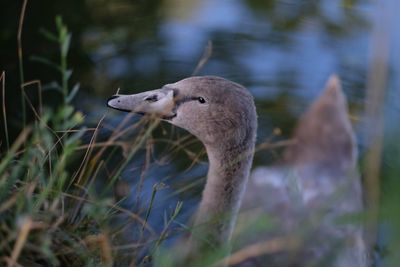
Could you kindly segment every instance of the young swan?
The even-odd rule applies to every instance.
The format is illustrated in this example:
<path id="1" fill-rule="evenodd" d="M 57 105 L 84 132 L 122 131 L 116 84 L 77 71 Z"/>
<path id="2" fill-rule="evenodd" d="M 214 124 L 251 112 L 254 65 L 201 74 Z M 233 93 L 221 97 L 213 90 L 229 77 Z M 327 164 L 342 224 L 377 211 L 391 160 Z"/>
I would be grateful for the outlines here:
<path id="1" fill-rule="evenodd" d="M 187 247 L 190 255 L 196 254 L 197 250 L 206 249 L 209 243 L 214 247 L 223 247 L 229 242 L 246 185 L 252 163 L 257 127 L 257 117 L 253 97 L 245 88 L 238 84 L 219 77 L 205 76 L 201 77 L 191 77 L 172 84 L 168 84 L 159 89 L 131 95 L 115 95 L 108 100 L 108 106 L 114 109 L 141 114 L 152 114 L 195 135 L 205 146 L 209 161 L 209 167 L 206 184 L 200 205 L 194 219 L 193 228 L 202 235 L 201 240 L 192 236 Z"/>
<path id="2" fill-rule="evenodd" d="M 363 237 L 363 227 L 358 223 L 343 222 L 344 218 L 362 212 L 363 208 L 361 184 L 357 169 L 357 146 L 353 130 L 348 115 L 347 102 L 338 77 L 333 75 L 328 81 L 322 93 L 300 118 L 294 132 L 292 144 L 285 147 L 282 161 L 276 165 L 256 168 L 252 173 L 247 186 L 247 191 L 243 199 L 242 208 L 246 213 L 239 216 L 239 230 L 242 222 L 249 225 L 249 221 L 265 220 L 265 214 L 269 215 L 269 223 L 275 223 L 273 227 L 258 232 L 257 236 L 242 234 L 240 239 L 242 247 L 265 242 L 272 244 L 274 239 L 287 240 L 276 248 L 270 248 L 256 257 L 248 257 L 245 267 L 256 266 L 269 266 L 292 267 L 296 266 L 357 267 L 368 267 L 367 249 Z M 240 263 L 244 263 L 243 256 Z"/>

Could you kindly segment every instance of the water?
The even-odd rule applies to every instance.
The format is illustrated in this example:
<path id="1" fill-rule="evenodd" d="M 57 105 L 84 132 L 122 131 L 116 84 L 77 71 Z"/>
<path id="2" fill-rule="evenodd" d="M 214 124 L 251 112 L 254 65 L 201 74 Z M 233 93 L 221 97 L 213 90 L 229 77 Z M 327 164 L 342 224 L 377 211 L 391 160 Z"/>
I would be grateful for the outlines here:
<path id="1" fill-rule="evenodd" d="M 164 84 L 192 75 L 195 68 L 208 42 L 212 42 L 212 56 L 198 75 L 219 75 L 243 84 L 252 92 L 256 99 L 260 118 L 260 137 L 268 136 L 274 126 L 288 130 L 295 119 L 319 93 L 329 74 L 336 73 L 342 78 L 345 90 L 353 106 L 355 115 L 360 113 L 365 90 L 372 20 L 375 8 L 372 2 L 356 1 L 261 1 L 254 0 L 190 1 L 138 1 L 134 3 L 124 0 L 107 3 L 99 0 L 86 1 L 71 1 L 56 5 L 44 0 L 42 6 L 29 2 L 24 30 L 25 64 L 27 79 L 40 78 L 45 82 L 52 81 L 55 73 L 49 73 L 41 64 L 28 60 L 31 55 L 41 55 L 56 58 L 49 45 L 37 32 L 41 28 L 54 29 L 53 16 L 60 13 L 74 35 L 70 54 L 70 64 L 74 71 L 73 79 L 82 83 L 82 90 L 101 103 L 120 87 L 122 93 L 130 93 L 157 88 Z M 1 56 L 4 68 L 12 75 L 17 69 L 14 40 L 7 33 L 12 29 L 16 31 L 16 16 L 20 7 L 13 2 L 4 9 L 4 18 L 14 16 L 4 23 L 3 36 L 7 36 Z M 104 113 L 102 105 L 86 105 L 96 107 L 88 113 Z M 8 78 L 11 83 L 18 83 L 18 75 Z M 393 67 L 398 69 L 398 64 L 393 61 Z"/>
<path id="2" fill-rule="evenodd" d="M 93 62 L 94 78 L 89 86 L 100 96 L 113 94 L 117 87 L 121 87 L 123 92 L 134 92 L 156 88 L 162 85 L 191 75 L 209 40 L 213 45 L 212 56 L 199 75 L 219 75 L 243 84 L 255 95 L 259 111 L 261 129 L 259 136 L 262 138 L 270 134 L 272 126 L 290 130 L 288 126 L 280 126 L 285 118 L 271 119 L 277 117 L 285 117 L 290 125 L 294 120 L 319 93 L 328 76 L 333 73 L 337 73 L 342 77 L 345 90 L 357 113 L 361 107 L 365 90 L 371 21 L 373 6 L 369 4 L 357 4 L 347 7 L 338 2 L 322 1 L 315 3 L 299 3 L 295 1 L 273 1 L 267 4 L 260 1 L 192 1 L 187 2 L 171 1 L 157 7 L 158 18 L 150 33 L 140 38 L 130 38 L 138 31 L 137 26 L 119 25 L 112 29 L 100 29 L 94 30 L 90 28 L 81 35 L 83 43 L 96 43 L 97 47 L 91 50 L 90 58 Z M 268 108 L 273 100 L 275 108 Z M 178 3 L 179 9 L 171 6 Z M 283 110 L 285 114 L 277 114 Z M 141 20 L 140 16 L 135 20 Z"/>
<path id="3" fill-rule="evenodd" d="M 131 93 L 158 88 L 164 84 L 176 81 L 192 74 L 208 43 L 212 42 L 212 54 L 207 63 L 198 75 L 218 75 L 245 85 L 255 97 L 259 118 L 259 143 L 271 136 L 273 129 L 279 127 L 283 133 L 283 138 L 289 136 L 295 122 L 298 117 L 320 92 L 328 76 L 335 72 L 341 77 L 345 93 L 349 100 L 358 136 L 362 137 L 363 109 L 369 63 L 372 26 L 378 10 L 373 1 L 355 1 L 235 0 L 168 0 L 134 1 L 72 0 L 55 4 L 49 0 L 28 3 L 23 39 L 26 80 L 40 78 L 44 83 L 53 81 L 55 73 L 28 58 L 34 54 L 57 59 L 56 50 L 37 32 L 41 27 L 54 30 L 54 14 L 61 14 L 73 35 L 69 62 L 74 71 L 72 79 L 81 82 L 82 91 L 75 102 L 76 106 L 88 115 L 88 123 L 95 123 L 107 110 L 104 101 L 120 87 L 122 93 Z M 16 35 L 20 5 L 16 1 L 10 0 L 2 5 L 0 38 L 2 48 L 0 52 L 0 68 L 7 70 L 7 87 L 16 89 L 8 91 L 10 112 L 14 117 L 14 122 L 19 120 L 18 93 L 18 78 L 15 35 Z M 392 122 L 399 118 L 400 110 L 399 80 L 396 75 L 400 69 L 398 48 L 400 35 L 396 27 L 390 27 L 391 51 L 389 88 L 386 109 L 389 133 L 397 131 L 398 125 Z M 149 176 L 163 176 L 171 171 L 184 170 L 190 165 L 190 160 L 179 159 L 171 166 L 157 167 Z M 269 151 L 256 154 L 255 165 L 264 165 L 276 159 L 276 154 Z M 205 174 L 206 164 L 195 165 L 190 172 L 181 173 L 181 176 L 200 177 Z M 107 123 L 115 123 L 122 118 L 112 114 L 107 115 Z M 400 25 L 399 17 L 392 20 L 392 25 Z M 57 97 L 48 93 L 48 100 L 57 101 Z M 149 180 L 147 192 L 151 190 L 153 180 Z M 127 180 L 130 175 L 127 169 L 124 175 Z"/>
<path id="4" fill-rule="evenodd" d="M 100 13 L 102 21 L 118 21 L 114 24 L 96 21 L 85 27 L 80 37 L 84 52 L 89 50 L 89 57 L 92 63 L 90 81 L 84 86 L 101 99 L 115 92 L 118 87 L 122 88 L 121 93 L 130 93 L 157 88 L 164 84 L 192 75 L 196 65 L 200 59 L 208 42 L 212 42 L 212 55 L 199 75 L 219 75 L 243 84 L 252 92 L 256 99 L 260 119 L 259 140 L 269 137 L 274 127 L 282 128 L 284 136 L 288 136 L 296 119 L 320 92 L 327 78 L 333 73 L 339 74 L 351 106 L 351 112 L 361 141 L 362 120 L 370 51 L 372 27 L 378 9 L 372 2 L 308 1 L 300 3 L 296 1 L 208 1 L 168 1 L 157 5 L 145 4 L 133 5 L 121 0 L 118 4 L 109 4 L 110 14 L 104 14 L 104 10 L 94 7 L 94 14 Z M 398 115 L 398 97 L 390 98 L 390 104 L 387 113 L 392 118 Z M 398 42 L 398 34 L 393 30 L 393 48 Z M 398 70 L 398 61 L 392 60 L 392 72 Z M 392 77 L 389 87 L 395 87 L 396 77 Z M 137 10 L 147 10 L 148 14 L 137 14 Z M 397 91 L 393 90 L 389 93 L 395 96 Z M 96 113 L 102 107 L 96 106 Z"/>

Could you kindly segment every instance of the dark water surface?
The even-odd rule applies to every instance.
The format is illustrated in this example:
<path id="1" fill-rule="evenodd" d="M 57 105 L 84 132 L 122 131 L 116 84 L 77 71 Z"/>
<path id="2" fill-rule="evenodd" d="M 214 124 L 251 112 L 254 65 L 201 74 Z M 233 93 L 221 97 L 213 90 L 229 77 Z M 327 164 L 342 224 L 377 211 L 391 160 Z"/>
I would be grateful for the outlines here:
<path id="1" fill-rule="evenodd" d="M 73 35 L 69 57 L 69 65 L 74 71 L 72 79 L 81 83 L 81 92 L 74 104 L 87 115 L 88 123 L 95 123 L 107 110 L 104 101 L 120 87 L 123 94 L 158 88 L 163 85 L 192 75 L 208 44 L 212 42 L 212 55 L 197 75 L 218 75 L 242 84 L 248 88 L 255 97 L 259 118 L 259 143 L 271 136 L 273 129 L 279 127 L 285 136 L 289 135 L 297 118 L 320 92 L 327 78 L 333 73 L 337 73 L 342 79 L 344 90 L 350 102 L 352 116 L 360 138 L 369 64 L 372 27 L 379 11 L 373 1 L 345 0 L 341 1 L 249 0 L 164 0 L 145 0 L 139 1 L 117 0 L 112 1 L 98 0 L 80 0 L 58 1 L 28 1 L 23 32 L 23 43 L 26 80 L 40 79 L 45 83 L 51 82 L 57 73 L 30 59 L 34 54 L 57 59 L 57 50 L 38 33 L 41 27 L 54 31 L 54 18 L 56 14 L 61 14 Z M 21 1 L 7 0 L 1 5 L 0 18 L 1 23 L 0 38 L 0 69 L 6 71 L 9 113 L 14 116 L 9 123 L 16 125 L 19 119 L 19 82 L 16 46 L 16 35 Z M 388 29 L 392 47 L 386 116 L 389 122 L 399 118 L 400 97 L 398 76 L 399 72 L 399 34 L 394 25 L 400 25 L 400 19 L 393 18 Z M 190 165 L 188 161 L 177 159 L 175 165 L 150 168 L 149 177 L 156 177 L 163 173 L 187 169 Z M 275 158 L 273 152 L 263 152 L 256 155 L 255 165 L 267 164 Z M 189 173 L 180 173 L 181 176 L 203 177 L 206 170 L 206 164 L 199 164 Z M 115 124 L 124 116 L 110 111 L 106 120 L 111 125 Z M 56 95 L 49 93 L 46 100 L 55 104 L 59 101 Z M 131 173 L 133 166 L 125 172 L 124 176 L 137 177 Z M 387 123 L 388 127 L 395 132 L 397 124 Z M 149 179 L 145 188 L 151 188 L 154 180 Z M 165 191 L 166 197 L 172 192 Z"/>
<path id="2" fill-rule="evenodd" d="M 28 2 L 23 33 L 23 43 L 26 79 L 42 79 L 44 83 L 53 80 L 56 74 L 41 64 L 30 60 L 33 54 L 57 59 L 57 52 L 39 33 L 40 28 L 54 30 L 54 16 L 61 13 L 73 36 L 69 58 L 70 66 L 74 71 L 73 80 L 81 82 L 82 91 L 92 98 L 103 101 L 120 87 L 122 93 L 130 93 L 159 87 L 164 84 L 192 75 L 208 43 L 212 42 L 212 54 L 206 65 L 196 74 L 203 75 L 219 75 L 243 84 L 252 92 L 256 99 L 260 118 L 260 139 L 269 135 L 273 126 L 288 130 L 294 119 L 317 96 L 328 76 L 333 73 L 339 74 L 343 81 L 344 89 L 352 105 L 353 115 L 357 116 L 362 111 L 369 59 L 369 49 L 373 19 L 377 9 L 371 1 L 260 1 L 254 0 L 156 1 L 129 1 L 125 0 L 111 1 L 92 0 L 88 1 L 63 1 L 59 3 L 44 1 Z M 2 9 L 1 66 L 8 74 L 8 87 L 17 87 L 19 80 L 15 36 L 17 29 L 21 1 L 6 1 Z M 104 113 L 103 106 L 89 105 L 83 109 L 95 113 Z M 8 101 L 18 103 L 12 91 Z M 391 69 L 394 73 L 399 71 L 397 61 Z"/>
<path id="3" fill-rule="evenodd" d="M 212 42 L 212 54 L 205 66 L 196 75 L 219 75 L 245 85 L 255 97 L 259 116 L 259 141 L 271 135 L 273 127 L 280 127 L 287 137 L 297 117 L 319 93 L 330 74 L 337 73 L 342 78 L 344 89 L 351 105 L 351 112 L 356 125 L 361 125 L 370 55 L 370 49 L 374 19 L 383 16 L 373 1 L 296 1 L 226 0 L 184 1 L 172 0 L 130 1 L 126 0 L 110 1 L 93 0 L 87 1 L 74 0 L 57 2 L 43 0 L 35 2 L 28 2 L 22 38 L 25 63 L 25 80 L 41 79 L 44 84 L 53 81 L 58 74 L 42 64 L 31 60 L 32 55 L 57 59 L 57 49 L 38 32 L 42 28 L 54 31 L 54 18 L 56 14 L 61 14 L 73 35 L 69 57 L 69 66 L 74 70 L 72 79 L 81 83 L 82 96 L 76 100 L 76 106 L 84 110 L 95 122 L 107 111 L 103 101 L 121 87 L 121 93 L 132 93 L 157 88 L 166 83 L 173 82 L 192 75 L 208 44 Z M 17 126 L 19 117 L 19 82 L 16 37 L 21 1 L 5 1 L 1 11 L 2 15 L 0 67 L 6 71 L 7 79 L 9 113 L 14 115 L 10 123 Z M 394 26 L 399 19 L 393 18 L 387 28 L 391 37 L 393 54 L 390 67 L 391 78 L 387 88 L 395 88 L 399 84 L 395 74 L 399 72 L 398 53 L 399 35 Z M 389 93 L 387 115 L 394 119 L 398 114 L 399 91 L 392 89 Z M 48 102 L 57 103 L 57 97 L 48 92 Z M 385 1 L 395 7 L 395 1 Z M 261 161 L 257 156 L 256 163 L 261 165 Z"/>

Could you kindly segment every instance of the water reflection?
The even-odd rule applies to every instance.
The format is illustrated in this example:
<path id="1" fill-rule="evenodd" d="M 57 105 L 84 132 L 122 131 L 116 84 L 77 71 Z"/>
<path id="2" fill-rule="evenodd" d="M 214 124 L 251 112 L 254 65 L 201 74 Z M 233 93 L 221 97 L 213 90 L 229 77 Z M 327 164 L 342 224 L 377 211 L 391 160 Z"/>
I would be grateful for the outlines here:
<path id="1" fill-rule="evenodd" d="M 52 21 L 54 14 L 61 13 L 65 18 L 73 34 L 74 41 L 70 56 L 71 64 L 75 71 L 74 79 L 82 82 L 84 89 L 100 97 L 108 95 L 118 87 L 131 91 L 154 88 L 166 83 L 191 75 L 208 41 L 213 41 L 213 55 L 201 74 L 220 75 L 242 83 L 249 87 L 259 100 L 266 99 L 273 99 L 284 92 L 289 93 L 295 98 L 300 97 L 299 101 L 310 102 L 330 73 L 336 72 L 342 75 L 347 89 L 355 90 L 354 83 L 363 84 L 365 76 L 370 15 L 373 9 L 372 5 L 353 1 L 302 1 L 259 1 L 255 0 L 215 1 L 144 1 L 134 2 L 123 0 L 110 2 L 98 0 L 93 0 L 85 2 L 75 1 L 58 5 L 51 4 L 43 0 L 43 10 L 33 3 L 29 3 L 25 35 L 25 46 L 34 48 L 26 50 L 26 58 L 33 54 L 56 57 L 37 33 L 40 27 L 53 29 Z M 44 68 L 36 63 L 28 61 L 26 67 L 34 78 L 51 79 L 45 72 L 34 70 Z M 13 51 L 15 43 L 10 42 L 6 50 Z M 13 6 L 11 14 L 18 14 L 18 6 Z M 6 60 L 11 63 L 11 57 Z"/>
<path id="2" fill-rule="evenodd" d="M 345 72 L 342 67 L 351 67 L 358 72 L 365 72 L 367 49 L 368 14 L 371 7 L 361 5 L 350 8 L 328 1 L 314 2 L 307 4 L 290 1 L 215 1 L 189 1 L 175 10 L 169 2 L 159 6 L 159 22 L 151 36 L 130 40 L 137 27 L 128 25 L 120 26 L 112 29 L 106 39 L 103 33 L 95 37 L 91 28 L 85 37 L 100 45 L 90 53 L 101 75 L 114 79 L 120 79 L 120 83 L 132 89 L 142 77 L 149 78 L 160 77 L 161 83 L 190 75 L 206 44 L 210 39 L 214 44 L 213 56 L 202 73 L 220 75 L 242 82 L 255 91 L 258 97 L 269 97 L 271 90 L 288 90 L 307 99 L 315 95 L 326 77 L 333 72 Z M 97 91 L 105 93 L 111 90 L 102 82 L 95 84 Z M 360 80 L 365 77 L 363 73 L 358 73 Z"/>

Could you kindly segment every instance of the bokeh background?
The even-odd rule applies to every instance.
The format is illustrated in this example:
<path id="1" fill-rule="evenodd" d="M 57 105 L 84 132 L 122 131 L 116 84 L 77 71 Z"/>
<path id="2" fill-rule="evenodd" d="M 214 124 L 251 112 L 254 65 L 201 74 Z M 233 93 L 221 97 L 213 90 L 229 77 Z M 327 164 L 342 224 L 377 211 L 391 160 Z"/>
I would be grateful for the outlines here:
<path id="1" fill-rule="evenodd" d="M 299 1 L 289 0 L 96 0 L 77 0 L 61 1 L 38 0 L 27 2 L 22 32 L 22 41 L 24 72 L 24 81 L 40 80 L 44 89 L 44 101 L 47 105 L 56 106 L 62 101 L 58 93 L 52 90 L 52 83 L 60 74 L 36 58 L 40 57 L 57 60 L 59 56 L 58 51 L 44 36 L 43 29 L 55 32 L 55 15 L 61 15 L 72 36 L 71 45 L 68 57 L 69 66 L 72 70 L 71 83 L 79 82 L 81 88 L 73 103 L 86 117 L 85 125 L 94 126 L 105 113 L 107 125 L 115 125 L 123 115 L 110 115 L 104 101 L 119 88 L 121 93 L 131 93 L 158 88 L 163 85 L 193 75 L 218 75 L 242 84 L 248 88 L 255 97 L 259 118 L 258 142 L 271 138 L 278 127 L 282 134 L 274 139 L 283 139 L 289 136 L 297 118 L 318 95 L 328 77 L 333 73 L 338 74 L 342 80 L 344 91 L 349 100 L 351 117 L 358 137 L 361 171 L 363 164 L 363 157 L 369 148 L 369 127 L 375 123 L 374 119 L 365 116 L 368 105 L 367 90 L 371 86 L 375 71 L 384 70 L 383 101 L 380 106 L 383 116 L 378 118 L 383 125 L 384 146 L 379 183 L 382 203 L 388 203 L 382 210 L 383 218 L 380 230 L 378 254 L 382 252 L 396 231 L 393 222 L 399 223 L 400 217 L 395 216 L 394 207 L 400 191 L 399 165 L 400 71 L 400 16 L 400 4 L 395 0 L 378 1 L 344 0 Z M 21 129 L 21 97 L 17 39 L 21 9 L 23 1 L 2 0 L 0 4 L 0 71 L 5 71 L 6 98 L 9 132 L 12 140 Z M 174 166 L 154 167 L 150 172 L 157 175 L 173 170 L 186 170 L 190 164 L 182 159 L 169 162 Z M 273 151 L 262 151 L 256 155 L 255 166 L 268 164 L 280 157 Z M 199 175 L 207 169 L 205 164 L 194 167 L 193 175 Z M 39 101 L 34 90 L 26 92 L 35 104 Z M 207 62 L 200 70 L 196 70 L 199 61 L 204 57 L 207 53 Z M 131 168 L 123 175 L 130 185 L 129 172 L 136 167 L 133 162 Z M 34 114 L 28 112 L 28 120 L 34 119 Z M 2 140 L 4 140 L 4 129 L 0 127 Z"/>

